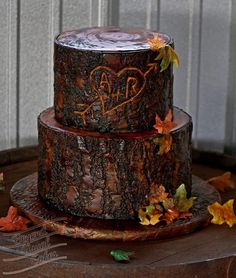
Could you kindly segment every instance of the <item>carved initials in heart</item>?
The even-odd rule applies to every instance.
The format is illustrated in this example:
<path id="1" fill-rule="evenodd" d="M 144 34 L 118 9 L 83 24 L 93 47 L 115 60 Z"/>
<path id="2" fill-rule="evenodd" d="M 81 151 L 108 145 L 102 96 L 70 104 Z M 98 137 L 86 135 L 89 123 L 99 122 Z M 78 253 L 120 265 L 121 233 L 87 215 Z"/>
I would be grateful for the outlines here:
<path id="1" fill-rule="evenodd" d="M 95 90 L 97 94 L 100 99 L 102 108 L 102 114 L 106 114 L 126 103 L 130 102 L 141 93 L 145 85 L 146 81 L 145 75 L 138 69 L 133 67 L 127 68 L 122 69 L 117 73 L 108 67 L 102 66 L 97 66 L 90 74 L 90 83 L 91 89 Z"/>

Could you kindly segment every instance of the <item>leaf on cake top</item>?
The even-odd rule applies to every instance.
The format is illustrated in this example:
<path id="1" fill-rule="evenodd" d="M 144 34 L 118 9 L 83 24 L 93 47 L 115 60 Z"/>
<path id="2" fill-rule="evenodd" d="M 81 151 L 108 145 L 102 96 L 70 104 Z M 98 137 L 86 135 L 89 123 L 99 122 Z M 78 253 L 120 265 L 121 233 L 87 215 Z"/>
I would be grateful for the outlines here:
<path id="1" fill-rule="evenodd" d="M 157 61 L 161 61 L 160 65 L 161 69 L 160 72 L 162 72 L 168 68 L 171 62 L 172 63 L 178 68 L 179 66 L 179 59 L 177 54 L 173 48 L 169 45 L 166 45 L 163 39 L 159 38 L 158 33 L 155 33 L 153 39 L 148 39 L 147 41 L 149 45 L 151 50 L 159 52 L 156 58 L 154 59 Z"/>
<path id="2" fill-rule="evenodd" d="M 4 217 L 0 218 L 0 231 L 7 232 L 19 231 L 23 231 L 27 229 L 27 224 L 31 222 L 27 219 L 19 215 L 18 216 L 17 208 L 10 206 L 6 217 Z"/>
<path id="3" fill-rule="evenodd" d="M 169 134 L 171 130 L 177 126 L 177 124 L 176 123 L 172 121 L 173 116 L 172 114 L 172 110 L 170 109 L 167 114 L 164 120 L 162 121 L 160 117 L 156 114 L 155 120 L 156 122 L 154 126 L 153 126 L 157 131 L 160 134 Z"/>
<path id="4" fill-rule="evenodd" d="M 235 215 L 233 207 L 234 201 L 232 198 L 222 205 L 217 202 L 215 202 L 207 207 L 209 212 L 213 217 L 211 221 L 211 223 L 220 225 L 224 223 L 228 224 L 229 227 L 232 227 L 235 223 L 236 225 L 236 215 Z"/>
<path id="5" fill-rule="evenodd" d="M 158 56 L 154 59 L 157 61 L 161 60 L 160 66 L 161 68 L 160 72 L 162 72 L 168 68 L 171 62 L 172 63 L 176 66 L 177 69 L 179 66 L 179 59 L 177 54 L 171 46 L 168 45 L 161 49 L 160 50 Z"/>
<path id="6" fill-rule="evenodd" d="M 231 172 L 226 172 L 222 175 L 218 176 L 212 178 L 208 180 L 208 184 L 209 183 L 213 186 L 218 190 L 224 193 L 225 189 L 234 188 L 234 184 L 231 178 Z"/>
<path id="7" fill-rule="evenodd" d="M 187 198 L 187 194 L 184 183 L 183 185 L 182 183 L 177 189 L 175 194 L 174 199 L 176 204 L 176 208 L 177 208 L 179 212 L 187 212 L 192 208 L 194 201 L 196 198 L 197 197 L 193 197 Z"/>
<path id="8" fill-rule="evenodd" d="M 166 46 L 165 41 L 163 39 L 159 38 L 159 37 L 158 33 L 155 33 L 153 39 L 147 39 L 147 41 L 149 45 L 151 50 L 154 51 L 158 51 Z"/>

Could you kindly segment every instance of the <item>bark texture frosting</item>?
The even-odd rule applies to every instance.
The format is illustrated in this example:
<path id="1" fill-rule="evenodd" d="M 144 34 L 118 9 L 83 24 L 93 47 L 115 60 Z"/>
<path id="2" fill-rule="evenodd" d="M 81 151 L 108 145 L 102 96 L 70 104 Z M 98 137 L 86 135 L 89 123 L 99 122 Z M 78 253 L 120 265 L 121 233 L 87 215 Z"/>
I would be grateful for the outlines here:
<path id="1" fill-rule="evenodd" d="M 138 133 L 104 134 L 65 127 L 55 120 L 54 112 L 51 107 L 39 116 L 38 126 L 39 130 L 39 174 L 38 187 L 40 196 L 49 204 L 60 210 L 74 215 L 100 218 L 127 219 L 136 218 L 139 207 L 144 205 L 152 183 L 161 184 L 165 186 L 167 192 L 174 193 L 176 188 L 183 182 L 189 194 L 191 190 L 191 135 L 192 127 L 191 118 L 184 112 L 176 108 L 173 113 L 177 126 L 171 133 L 173 140 L 171 150 L 167 153 L 160 155 L 158 153 L 160 147 L 154 140 L 161 135 L 154 131 Z"/>
<path id="2" fill-rule="evenodd" d="M 54 71 L 55 77 L 54 90 L 54 106 L 56 119 L 64 125 L 81 129 L 103 132 L 134 132 L 152 129 L 156 113 L 163 119 L 169 110 L 173 108 L 173 79 L 172 66 L 160 74 L 160 61 L 155 61 L 156 53 L 151 50 L 146 40 L 154 36 L 153 32 L 142 29 L 127 29 L 116 27 L 97 27 L 62 33 L 55 39 L 54 50 Z M 173 40 L 165 34 L 159 34 L 166 44 L 173 46 Z"/>

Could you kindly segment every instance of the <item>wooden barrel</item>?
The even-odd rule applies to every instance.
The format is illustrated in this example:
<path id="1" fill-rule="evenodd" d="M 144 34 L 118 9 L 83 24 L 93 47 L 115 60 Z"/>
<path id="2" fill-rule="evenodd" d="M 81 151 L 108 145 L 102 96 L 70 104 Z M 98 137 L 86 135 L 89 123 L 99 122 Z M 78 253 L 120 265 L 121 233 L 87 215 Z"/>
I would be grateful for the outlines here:
<path id="1" fill-rule="evenodd" d="M 212 225 L 189 235 L 171 239 L 140 242 L 122 243 L 124 242 L 96 242 L 70 238 L 54 235 L 50 240 L 51 244 L 57 244 L 66 243 L 68 246 L 62 246 L 56 250 L 58 256 L 66 258 L 40 266 L 23 273 L 16 274 L 14 277 L 51 277 L 55 278 L 62 277 L 94 277 L 98 278 L 107 277 L 163 277 L 174 278 L 179 277 L 183 278 L 196 277 L 214 277 L 216 278 L 227 277 L 231 278 L 236 277 L 236 264 L 235 255 L 236 251 L 235 242 L 236 226 L 230 229 L 224 225 L 221 226 Z M 4 177 L 6 186 L 6 191 L 0 193 L 0 216 L 5 215 L 10 204 L 9 195 L 9 191 L 14 183 L 37 170 L 37 149 L 33 147 L 28 148 L 17 149 L 0 152 L 0 161 L 1 169 L 4 173 Z M 193 173 L 205 179 L 221 174 L 226 170 L 234 171 L 233 176 L 234 181 L 236 182 L 236 177 L 235 173 L 236 165 L 236 159 L 232 157 L 209 153 L 194 151 L 193 156 L 195 162 L 193 165 Z M 2 260 L 16 258 L 19 254 L 16 249 L 10 249 L 5 246 L 10 244 L 6 242 L 6 238 L 0 233 L 0 276 L 4 277 L 2 273 L 7 272 L 20 270 L 38 264 L 37 260 L 30 258 L 13 262 Z M 110 255 L 110 251 L 114 249 L 118 249 L 135 252 L 129 263 L 123 264 L 115 262 Z M 236 191 L 234 190 L 221 195 L 223 200 L 236 197 Z"/>

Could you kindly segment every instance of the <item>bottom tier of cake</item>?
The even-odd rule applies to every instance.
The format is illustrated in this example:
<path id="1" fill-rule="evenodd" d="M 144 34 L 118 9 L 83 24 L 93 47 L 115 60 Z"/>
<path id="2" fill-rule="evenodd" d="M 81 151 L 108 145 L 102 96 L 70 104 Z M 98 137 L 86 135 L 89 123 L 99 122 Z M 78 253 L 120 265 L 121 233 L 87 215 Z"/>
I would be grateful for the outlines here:
<path id="1" fill-rule="evenodd" d="M 138 209 L 146 204 L 148 195 L 152 184 L 163 185 L 170 194 L 174 194 L 176 189 L 180 184 L 184 183 L 189 194 L 191 190 L 191 138 L 192 126 L 191 117 L 183 111 L 177 108 L 174 109 L 174 117 L 177 127 L 171 131 L 171 135 L 159 135 L 155 130 L 141 133 L 104 134 L 79 130 L 62 126 L 55 120 L 53 108 L 49 108 L 40 114 L 38 121 L 39 137 L 39 156 L 38 185 L 39 195 L 49 205 L 57 209 L 70 214 L 80 216 L 111 219 L 131 219 L 137 217 Z"/>

